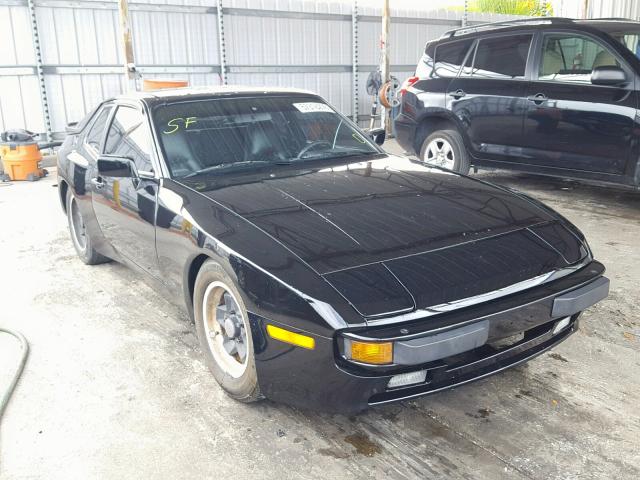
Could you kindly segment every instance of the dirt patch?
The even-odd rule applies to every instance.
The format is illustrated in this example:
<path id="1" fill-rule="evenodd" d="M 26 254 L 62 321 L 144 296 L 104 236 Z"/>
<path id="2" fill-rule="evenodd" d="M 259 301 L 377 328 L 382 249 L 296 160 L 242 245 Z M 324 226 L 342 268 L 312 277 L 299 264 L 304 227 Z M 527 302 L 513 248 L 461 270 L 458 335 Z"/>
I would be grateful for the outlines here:
<path id="1" fill-rule="evenodd" d="M 382 449 L 380 445 L 370 440 L 366 434 L 362 433 L 357 433 L 346 436 L 344 440 L 348 443 L 355 447 L 357 453 L 369 457 L 371 457 L 377 454 L 381 453 Z"/>
<path id="2" fill-rule="evenodd" d="M 550 353 L 549 356 L 554 359 L 559 361 L 567 363 L 569 362 L 566 358 L 561 355 L 557 353 Z"/>
<path id="3" fill-rule="evenodd" d="M 350 457 L 351 456 L 347 453 L 336 449 L 326 448 L 322 448 L 317 450 L 319 454 L 326 456 L 338 459 L 345 459 Z"/>
<path id="4" fill-rule="evenodd" d="M 490 415 L 495 413 L 494 411 L 488 408 L 481 408 L 477 410 L 477 413 L 472 413 L 466 412 L 466 415 L 477 419 L 487 419 Z"/>

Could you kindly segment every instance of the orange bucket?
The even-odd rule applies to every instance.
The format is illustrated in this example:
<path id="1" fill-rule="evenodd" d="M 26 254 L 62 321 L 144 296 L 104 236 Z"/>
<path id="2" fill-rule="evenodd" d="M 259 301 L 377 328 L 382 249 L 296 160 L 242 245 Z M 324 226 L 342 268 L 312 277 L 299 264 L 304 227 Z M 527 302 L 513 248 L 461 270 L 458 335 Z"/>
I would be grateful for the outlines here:
<path id="1" fill-rule="evenodd" d="M 184 80 L 172 80 L 150 79 L 143 79 L 143 91 L 151 91 L 160 89 L 179 88 L 188 87 L 188 81 Z"/>
<path id="2" fill-rule="evenodd" d="M 46 175 L 41 167 L 42 155 L 36 142 L 30 142 L 26 143 L 10 143 L 0 145 L 0 153 L 2 156 L 2 161 L 4 172 L 9 176 L 11 180 L 36 180 Z"/>

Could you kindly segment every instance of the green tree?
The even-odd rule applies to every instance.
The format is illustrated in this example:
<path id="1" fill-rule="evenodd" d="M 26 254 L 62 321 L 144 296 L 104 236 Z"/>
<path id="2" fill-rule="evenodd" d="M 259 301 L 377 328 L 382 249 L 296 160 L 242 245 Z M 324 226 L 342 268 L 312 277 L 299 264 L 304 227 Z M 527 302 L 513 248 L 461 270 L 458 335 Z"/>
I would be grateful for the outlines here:
<path id="1" fill-rule="evenodd" d="M 477 0 L 470 2 L 469 10 L 472 12 L 491 13 L 530 16 L 548 16 L 552 15 L 552 8 L 550 2 L 542 0 Z"/>

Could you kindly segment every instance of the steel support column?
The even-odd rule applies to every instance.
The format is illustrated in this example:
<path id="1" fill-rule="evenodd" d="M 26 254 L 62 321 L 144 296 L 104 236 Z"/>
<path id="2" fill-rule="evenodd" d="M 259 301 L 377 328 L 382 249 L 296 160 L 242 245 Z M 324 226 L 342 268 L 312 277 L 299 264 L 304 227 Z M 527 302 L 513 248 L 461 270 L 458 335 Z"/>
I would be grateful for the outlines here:
<path id="1" fill-rule="evenodd" d="M 218 37 L 219 50 L 220 76 L 221 84 L 225 86 L 228 82 L 228 75 L 226 57 L 226 52 L 224 30 L 224 19 L 223 0 L 217 0 L 217 15 Z"/>
<path id="2" fill-rule="evenodd" d="M 351 115 L 354 122 L 357 124 L 359 115 L 359 88 L 358 65 L 358 7 L 357 0 L 353 0 L 351 20 L 352 24 L 352 110 Z"/>
<path id="3" fill-rule="evenodd" d="M 468 26 L 468 0 L 465 0 L 464 2 L 464 6 L 463 15 L 461 21 L 461 26 L 464 27 Z"/>
<path id="4" fill-rule="evenodd" d="M 40 44 L 36 14 L 36 9 L 34 0 L 27 0 L 27 6 L 29 11 L 31 23 L 30 21 L 32 38 L 34 47 L 35 67 L 36 74 L 39 86 L 39 93 L 42 107 L 44 127 L 45 127 L 46 139 L 47 140 L 51 139 L 52 132 L 51 121 L 43 68 L 42 54 Z"/>

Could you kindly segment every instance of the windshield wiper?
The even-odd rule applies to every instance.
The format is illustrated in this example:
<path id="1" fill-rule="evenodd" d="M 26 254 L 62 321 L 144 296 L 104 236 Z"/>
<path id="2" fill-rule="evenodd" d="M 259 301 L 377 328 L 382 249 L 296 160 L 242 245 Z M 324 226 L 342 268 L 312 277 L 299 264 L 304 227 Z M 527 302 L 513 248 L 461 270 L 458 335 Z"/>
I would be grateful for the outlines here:
<path id="1" fill-rule="evenodd" d="M 299 159 L 295 159 L 292 161 L 301 162 L 312 160 L 328 160 L 332 159 L 354 157 L 370 155 L 381 153 L 376 151 L 368 152 L 362 151 L 334 152 L 327 155 L 328 151 L 324 152 L 320 152 L 316 155 L 312 155 Z"/>
<path id="2" fill-rule="evenodd" d="M 188 174 L 180 178 L 184 179 L 189 178 L 206 173 L 213 171 L 227 168 L 237 166 L 242 166 L 252 164 L 267 164 L 272 163 L 265 161 L 244 161 L 240 162 L 223 163 L 207 167 Z"/>

